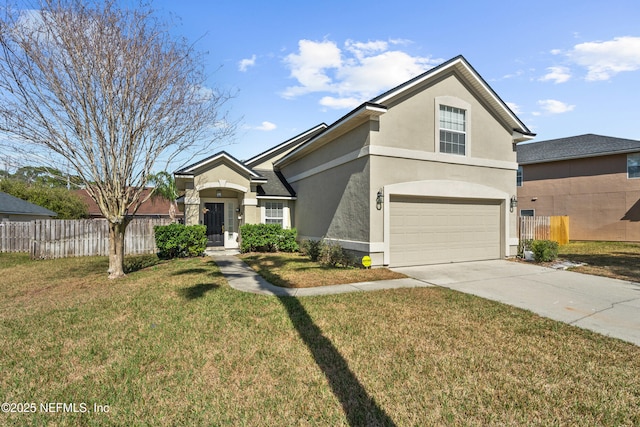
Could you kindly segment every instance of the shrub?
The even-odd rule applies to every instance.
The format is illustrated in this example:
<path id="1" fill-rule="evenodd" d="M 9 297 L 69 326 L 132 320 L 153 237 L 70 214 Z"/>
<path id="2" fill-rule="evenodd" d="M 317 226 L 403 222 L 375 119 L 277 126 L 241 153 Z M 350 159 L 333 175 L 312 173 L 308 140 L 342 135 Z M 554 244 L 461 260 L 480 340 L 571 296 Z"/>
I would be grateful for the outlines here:
<path id="1" fill-rule="evenodd" d="M 309 257 L 311 261 L 315 262 L 319 261 L 322 251 L 324 244 L 323 240 L 304 240 L 301 245 L 301 248 L 304 254 Z"/>
<path id="2" fill-rule="evenodd" d="M 323 242 L 322 248 L 319 261 L 323 264 L 335 267 L 340 265 L 344 267 L 350 266 L 354 264 L 353 260 L 350 254 L 344 250 L 342 246 L 337 243 L 333 242 Z"/>
<path id="3" fill-rule="evenodd" d="M 296 241 L 297 233 L 296 229 L 283 229 L 281 225 L 277 224 L 246 224 L 240 227 L 241 237 L 241 252 L 273 252 L 277 251 L 290 252 L 296 252 L 299 248 Z"/>
<path id="4" fill-rule="evenodd" d="M 196 225 L 186 226 L 182 224 L 175 223 L 164 226 L 154 226 L 156 245 L 159 251 L 158 258 L 168 259 L 178 257 L 193 257 L 203 255 L 206 248 L 207 241 L 206 232 L 206 226 L 202 225 Z"/>
<path id="5" fill-rule="evenodd" d="M 530 243 L 530 248 L 534 255 L 534 260 L 537 262 L 549 262 L 555 260 L 558 256 L 558 248 L 559 246 L 557 242 L 548 240 L 535 240 Z"/>

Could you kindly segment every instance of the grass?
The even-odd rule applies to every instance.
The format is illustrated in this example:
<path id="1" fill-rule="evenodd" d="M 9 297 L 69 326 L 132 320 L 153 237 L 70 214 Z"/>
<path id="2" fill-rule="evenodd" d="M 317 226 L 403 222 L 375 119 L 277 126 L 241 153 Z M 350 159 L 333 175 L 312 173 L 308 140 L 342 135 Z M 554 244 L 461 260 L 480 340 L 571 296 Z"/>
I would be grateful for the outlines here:
<path id="1" fill-rule="evenodd" d="M 108 413 L 42 413 L 0 413 L 0 425 L 256 425 L 640 425 L 640 347 L 540 317 L 526 311 L 441 288 L 418 288 L 303 298 L 261 296 L 234 291 L 226 283 L 215 264 L 207 258 L 138 263 L 150 266 L 131 271 L 126 278 L 112 282 L 106 278 L 107 258 L 91 258 L 33 261 L 22 255 L 0 254 L 0 331 L 3 339 L 0 355 L 0 391 L 4 402 L 52 402 L 108 405 Z"/>
<path id="2" fill-rule="evenodd" d="M 275 254 L 263 253 L 249 253 L 240 256 L 247 264 L 271 283 L 277 286 L 292 288 L 302 288 L 371 281 L 404 278 L 406 275 L 392 271 L 386 268 L 365 269 L 361 268 L 337 268 L 326 266 L 312 261 L 307 257 L 297 253 L 279 253 Z"/>
<path id="3" fill-rule="evenodd" d="M 640 283 L 640 243 L 575 241 L 559 247 L 559 257 L 576 262 L 587 263 L 587 265 L 575 268 L 572 270 L 584 273 L 597 275 Z"/>

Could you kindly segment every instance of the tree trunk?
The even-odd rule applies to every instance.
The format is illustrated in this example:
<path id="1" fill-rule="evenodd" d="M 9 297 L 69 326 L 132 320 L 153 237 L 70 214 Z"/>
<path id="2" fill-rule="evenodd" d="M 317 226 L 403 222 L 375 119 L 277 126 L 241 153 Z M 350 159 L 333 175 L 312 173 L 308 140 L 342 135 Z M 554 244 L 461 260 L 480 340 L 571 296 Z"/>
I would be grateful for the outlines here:
<path id="1" fill-rule="evenodd" d="M 177 209 L 176 208 L 176 202 L 172 200 L 171 202 L 170 200 L 169 212 L 169 216 L 172 223 L 176 222 L 176 213 Z"/>
<path id="2" fill-rule="evenodd" d="M 129 222 L 130 221 L 123 217 L 122 222 L 116 223 L 109 222 L 110 245 L 108 277 L 112 279 L 120 278 L 125 276 L 124 267 L 124 243 L 125 231 Z"/>

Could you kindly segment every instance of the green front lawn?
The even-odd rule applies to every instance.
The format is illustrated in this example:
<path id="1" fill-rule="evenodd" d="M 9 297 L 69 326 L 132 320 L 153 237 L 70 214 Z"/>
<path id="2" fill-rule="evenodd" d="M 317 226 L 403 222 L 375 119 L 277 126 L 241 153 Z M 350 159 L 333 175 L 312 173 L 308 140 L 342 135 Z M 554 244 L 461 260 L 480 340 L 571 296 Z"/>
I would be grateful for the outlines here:
<path id="1" fill-rule="evenodd" d="M 441 288 L 417 288 L 302 298 L 277 298 L 238 292 L 229 287 L 210 258 L 155 262 L 148 260 L 130 262 L 130 275 L 119 281 L 106 279 L 107 258 L 97 258 L 33 261 L 22 255 L 0 254 L 0 330 L 2 337 L 0 389 L 3 402 L 37 403 L 36 414 L 0 413 L 0 425 L 248 425 L 253 426 L 312 425 L 640 425 L 640 347 L 540 317 L 526 311 Z M 102 405 L 108 413 L 43 413 L 40 403 L 76 403 L 76 410 Z"/>

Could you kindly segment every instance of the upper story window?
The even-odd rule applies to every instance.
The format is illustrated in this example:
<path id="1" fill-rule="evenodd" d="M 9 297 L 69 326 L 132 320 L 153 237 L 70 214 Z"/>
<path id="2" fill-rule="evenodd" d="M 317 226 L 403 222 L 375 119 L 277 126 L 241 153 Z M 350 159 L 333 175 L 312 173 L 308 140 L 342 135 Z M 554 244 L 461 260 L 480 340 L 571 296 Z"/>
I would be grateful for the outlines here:
<path id="1" fill-rule="evenodd" d="M 632 154 L 627 154 L 627 168 L 628 178 L 640 178 L 640 153 L 636 153 Z"/>
<path id="2" fill-rule="evenodd" d="M 523 167 L 519 165 L 517 170 L 516 181 L 517 187 L 521 187 L 523 184 Z"/>
<path id="3" fill-rule="evenodd" d="M 462 155 L 466 155 L 466 111 L 462 109 L 445 105 L 440 105 L 440 152 L 444 153 Z"/>

